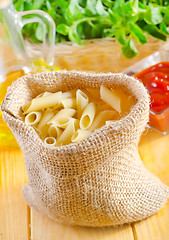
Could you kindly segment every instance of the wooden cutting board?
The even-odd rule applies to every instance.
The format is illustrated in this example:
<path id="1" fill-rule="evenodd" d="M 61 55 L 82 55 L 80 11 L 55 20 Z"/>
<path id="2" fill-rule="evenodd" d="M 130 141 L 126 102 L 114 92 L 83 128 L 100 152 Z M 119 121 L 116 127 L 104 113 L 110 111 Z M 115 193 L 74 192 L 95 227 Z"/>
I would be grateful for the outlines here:
<path id="1" fill-rule="evenodd" d="M 21 190 L 27 180 L 24 164 L 23 155 L 19 148 L 0 148 L 0 240 L 29 240 L 27 239 L 36 240 L 135 240 L 169 240 L 169 201 L 165 205 L 158 213 L 147 219 L 130 225 L 126 225 L 118 227 L 96 228 L 75 227 L 59 224 L 35 211 L 29 208 L 26 204 L 22 196 Z M 165 136 L 151 130 L 150 130 L 142 136 L 139 146 L 140 154 L 146 168 L 160 178 L 163 182 L 169 186 L 169 135 Z"/>

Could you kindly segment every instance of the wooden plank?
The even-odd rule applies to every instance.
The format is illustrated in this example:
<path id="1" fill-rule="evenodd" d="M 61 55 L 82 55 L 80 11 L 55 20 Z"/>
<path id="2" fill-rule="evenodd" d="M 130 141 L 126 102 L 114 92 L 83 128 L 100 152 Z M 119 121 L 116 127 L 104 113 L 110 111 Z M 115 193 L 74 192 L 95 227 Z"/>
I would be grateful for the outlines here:
<path id="1" fill-rule="evenodd" d="M 23 155 L 19 148 L 13 149 L 15 148 L 10 148 L 2 149 L 1 147 L 0 152 L 0 210 L 0 240 L 25 240 L 30 239 L 29 228 L 28 229 L 29 223 L 29 209 L 26 204 L 24 200 L 21 192 L 24 185 L 27 181 L 25 171 L 24 163 L 23 159 Z"/>
<path id="2" fill-rule="evenodd" d="M 169 238 L 169 203 L 167 203 L 158 213 L 147 219 L 143 221 L 133 224 L 133 229 L 134 235 L 136 240 L 168 240 Z"/>
<path id="3" fill-rule="evenodd" d="M 147 134 L 142 137 L 139 147 L 141 156 L 145 166 L 150 171 L 161 179 L 165 184 L 169 185 L 169 135 L 164 136 L 154 131 L 150 130 Z M 156 214 L 149 218 L 143 221 L 141 221 L 132 225 L 135 239 L 140 240 L 169 240 L 169 202 L 167 202 L 163 208 Z"/>
<path id="4" fill-rule="evenodd" d="M 42 215 L 36 211 L 32 209 L 31 212 L 31 240 L 134 240 L 133 235 L 132 229 L 130 225 L 126 225 L 118 227 L 95 228 L 91 228 L 75 226 L 69 226 L 57 223 L 54 221 Z"/>
<path id="5" fill-rule="evenodd" d="M 165 136 L 159 133 L 152 130 L 149 130 L 147 133 L 142 136 L 139 146 L 139 149 L 140 155 L 146 168 L 155 175 L 159 177 L 165 184 L 169 185 L 169 134 Z"/>

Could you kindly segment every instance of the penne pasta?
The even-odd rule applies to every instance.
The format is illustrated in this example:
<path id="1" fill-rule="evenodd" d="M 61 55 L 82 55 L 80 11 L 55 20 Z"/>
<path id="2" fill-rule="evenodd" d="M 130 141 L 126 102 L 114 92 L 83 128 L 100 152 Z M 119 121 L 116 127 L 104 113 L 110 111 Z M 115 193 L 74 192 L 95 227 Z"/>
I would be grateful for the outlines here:
<path id="1" fill-rule="evenodd" d="M 91 131 L 78 129 L 73 135 L 71 139 L 72 142 L 75 143 L 83 140 L 84 139 L 85 139 L 89 136 L 91 135 Z"/>
<path id="2" fill-rule="evenodd" d="M 49 126 L 50 125 L 47 124 L 43 125 L 43 126 L 40 130 L 36 129 L 38 130 L 40 134 L 42 139 L 46 139 L 44 138 L 48 137 L 48 132 Z"/>
<path id="3" fill-rule="evenodd" d="M 56 92 L 58 93 L 49 94 L 51 95 L 44 96 L 37 98 L 33 99 L 27 104 L 22 107 L 22 109 L 24 113 L 25 114 L 29 113 L 33 111 L 37 111 L 43 109 L 57 105 L 61 100 L 61 96 L 62 92 Z"/>
<path id="4" fill-rule="evenodd" d="M 77 118 L 75 122 L 74 120 L 75 131 L 80 128 L 80 120 L 78 119 Z"/>
<path id="5" fill-rule="evenodd" d="M 64 128 L 65 129 L 69 123 L 69 122 L 71 118 L 69 117 L 61 117 L 63 118 L 59 118 L 55 121 L 54 125 L 57 127 Z"/>
<path id="6" fill-rule="evenodd" d="M 110 90 L 106 87 L 103 85 L 101 85 L 100 91 L 101 99 L 104 101 L 113 108 L 120 113 L 121 113 L 121 100 L 117 93 L 115 89 L 111 90 Z"/>
<path id="7" fill-rule="evenodd" d="M 48 124 L 54 124 L 54 126 L 56 122 L 57 124 L 58 119 L 60 119 L 64 117 L 72 117 L 76 112 L 76 110 L 75 109 L 65 108 L 67 109 L 63 109 L 58 112 L 52 119 L 51 118 L 49 122 L 48 120 Z"/>
<path id="8" fill-rule="evenodd" d="M 51 110 L 53 109 L 47 108 L 43 114 L 43 115 L 37 127 L 37 128 L 40 132 L 41 130 L 48 121 L 54 116 L 54 112 Z"/>
<path id="9" fill-rule="evenodd" d="M 66 92 L 62 93 L 61 99 L 63 100 L 64 99 L 73 97 L 72 93 L 70 92 Z"/>
<path id="10" fill-rule="evenodd" d="M 42 114 L 41 112 L 32 112 L 28 114 L 25 118 L 25 123 L 28 125 L 34 125 L 38 123 L 40 121 Z"/>
<path id="11" fill-rule="evenodd" d="M 79 120 L 74 118 L 67 117 L 63 117 L 58 119 L 57 119 L 54 124 L 56 127 L 63 128 L 65 129 L 68 125 L 70 121 L 74 121 L 75 128 L 78 128 L 79 126 Z"/>
<path id="12" fill-rule="evenodd" d="M 52 137 L 47 137 L 44 139 L 44 143 L 48 146 L 55 146 L 56 144 L 56 139 Z"/>
<path id="13" fill-rule="evenodd" d="M 58 139 L 62 132 L 62 130 L 60 128 L 53 125 L 50 125 L 48 129 L 48 133 L 49 137 L 55 137 L 53 138 Z"/>
<path id="14" fill-rule="evenodd" d="M 34 99 L 21 108 L 24 112 L 25 116 L 25 124 L 34 126 L 40 135 L 46 145 L 51 146 L 59 146 L 68 144 L 72 142 L 75 143 L 81 141 L 91 135 L 94 130 L 99 128 L 104 125 L 108 125 L 112 124 L 120 118 L 123 114 L 128 112 L 136 100 L 131 97 L 126 95 L 123 91 L 115 89 L 109 89 L 102 84 L 100 89 L 89 88 L 81 90 L 79 89 L 73 89 L 69 91 L 63 93 L 60 91 L 56 93 L 46 92 L 40 94 Z"/>
<path id="15" fill-rule="evenodd" d="M 76 108 L 76 98 L 66 98 L 62 100 L 61 101 L 61 105 L 65 108 Z"/>
<path id="16" fill-rule="evenodd" d="M 107 110 L 100 112 L 95 118 L 93 122 L 93 123 L 89 129 L 90 131 L 94 131 L 94 130 L 99 128 L 103 126 L 107 120 L 111 120 L 117 113 L 116 111 L 112 110 Z"/>
<path id="17" fill-rule="evenodd" d="M 71 120 L 68 125 L 58 139 L 56 143 L 57 146 L 62 144 L 65 145 L 71 143 L 71 139 L 73 134 L 74 134 L 75 131 L 74 120 Z"/>
<path id="18" fill-rule="evenodd" d="M 51 92 L 44 92 L 42 93 L 41 93 L 37 96 L 35 97 L 38 98 L 44 96 L 46 96 L 52 94 Z"/>
<path id="19" fill-rule="evenodd" d="M 62 108 L 62 104 L 61 101 L 52 108 L 58 112 L 60 108 L 61 109 Z"/>
<path id="20" fill-rule="evenodd" d="M 89 100 L 87 95 L 79 89 L 76 91 L 76 98 L 77 114 L 77 118 L 80 119 L 82 113 L 87 104 L 88 104 Z"/>
<path id="21" fill-rule="evenodd" d="M 91 126 L 95 116 L 96 110 L 96 108 L 95 103 L 92 102 L 88 104 L 85 108 L 80 119 L 80 127 L 82 130 L 89 129 L 90 125 Z"/>

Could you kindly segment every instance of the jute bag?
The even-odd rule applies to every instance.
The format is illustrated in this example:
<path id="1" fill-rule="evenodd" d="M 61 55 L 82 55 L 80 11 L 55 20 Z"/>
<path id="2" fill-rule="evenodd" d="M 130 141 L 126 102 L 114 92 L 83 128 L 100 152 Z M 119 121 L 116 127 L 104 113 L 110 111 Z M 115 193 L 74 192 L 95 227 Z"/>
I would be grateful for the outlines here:
<path id="1" fill-rule="evenodd" d="M 146 90 L 140 82 L 132 77 L 121 74 L 99 74 L 71 71 L 59 71 L 61 72 L 41 73 L 22 77 L 13 83 L 9 88 L 5 99 L 2 105 L 2 110 L 4 119 L 12 130 L 24 154 L 25 163 L 28 177 L 28 182 L 23 190 L 23 194 L 26 201 L 30 206 L 54 219 L 59 222 L 87 226 L 105 226 L 123 224 L 143 219 L 157 212 L 163 205 L 169 196 L 169 188 L 145 169 L 138 153 L 138 143 L 141 135 L 148 121 L 149 109 L 149 98 Z M 110 125 L 106 125 L 96 131 L 89 137 L 81 142 L 59 147 L 46 147 L 33 127 L 26 125 L 23 121 L 22 106 L 42 92 L 47 91 L 55 92 L 60 90 L 65 91 L 75 88 L 99 87 L 102 83 L 109 88 L 113 87 L 122 89 L 127 93 L 135 97 L 136 103 L 128 114 L 121 119 L 115 122 Z"/>

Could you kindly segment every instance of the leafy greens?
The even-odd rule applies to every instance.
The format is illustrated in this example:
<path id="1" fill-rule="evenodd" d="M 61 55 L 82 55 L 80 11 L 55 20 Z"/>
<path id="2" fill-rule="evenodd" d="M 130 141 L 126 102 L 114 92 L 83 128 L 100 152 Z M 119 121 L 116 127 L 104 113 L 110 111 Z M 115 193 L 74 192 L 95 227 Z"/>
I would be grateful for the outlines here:
<path id="1" fill-rule="evenodd" d="M 155 38 L 166 41 L 167 37 L 169 34 L 169 0 L 12 0 L 17 11 L 23 11 L 37 9 L 43 10 L 48 13 L 53 19 L 56 25 L 56 42 L 71 41 L 81 45 L 83 39 L 87 39 L 109 37 L 114 37 L 122 46 L 122 54 L 128 58 L 135 57 L 138 53 L 134 43 L 135 38 L 140 44 L 144 44 L 148 41 L 146 35 L 148 34 Z M 42 41 L 43 37 L 43 27 L 38 23 L 26 24 L 23 30 L 23 34 L 28 37 L 34 42 Z"/>

